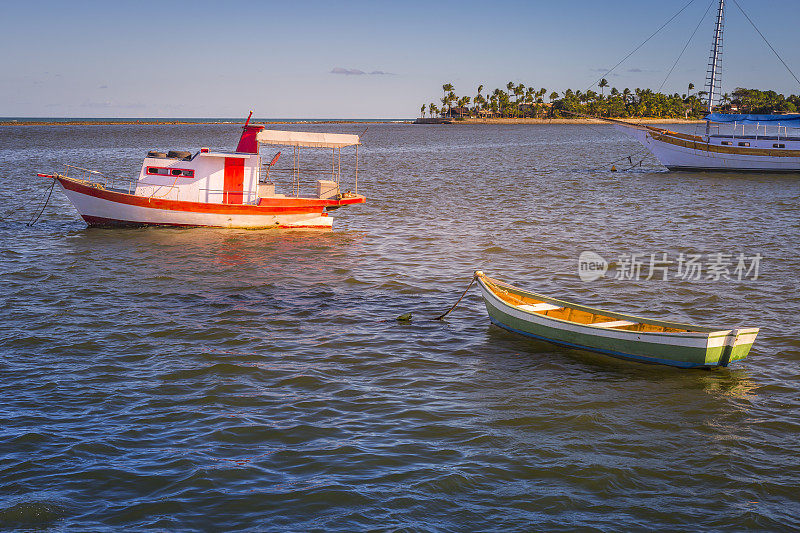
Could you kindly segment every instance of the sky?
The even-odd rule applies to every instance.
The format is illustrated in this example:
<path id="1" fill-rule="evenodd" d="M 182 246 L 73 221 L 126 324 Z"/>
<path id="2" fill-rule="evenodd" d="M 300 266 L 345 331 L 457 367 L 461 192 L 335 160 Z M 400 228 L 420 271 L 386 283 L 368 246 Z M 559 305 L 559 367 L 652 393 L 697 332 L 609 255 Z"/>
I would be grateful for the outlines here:
<path id="1" fill-rule="evenodd" d="M 513 82 L 558 91 L 595 88 L 600 77 L 691 0 L 524 1 L 488 2 L 387 1 L 221 2 L 120 1 L 88 2 L 0 0 L 0 117 L 242 117 L 252 110 L 257 118 L 407 118 L 418 116 L 421 104 L 439 101 L 442 83 L 453 83 L 457 94 L 474 96 L 480 83 L 490 90 Z M 685 93 L 689 82 L 703 86 L 712 36 L 714 5 L 701 22 L 711 0 L 694 0 L 673 22 L 607 77 L 611 86 L 658 89 L 699 22 L 699 29 L 664 85 L 663 91 Z M 723 64 L 723 93 L 740 86 L 800 95 L 800 88 L 731 0 L 727 1 Z M 800 32 L 796 32 L 800 3 L 796 0 L 737 0 L 794 72 L 800 77 Z"/>

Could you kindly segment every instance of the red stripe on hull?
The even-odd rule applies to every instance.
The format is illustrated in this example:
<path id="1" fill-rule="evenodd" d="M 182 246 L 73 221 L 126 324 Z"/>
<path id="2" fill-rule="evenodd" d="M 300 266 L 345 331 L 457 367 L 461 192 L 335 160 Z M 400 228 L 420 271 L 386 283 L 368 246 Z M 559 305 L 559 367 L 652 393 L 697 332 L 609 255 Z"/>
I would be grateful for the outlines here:
<path id="1" fill-rule="evenodd" d="M 365 197 L 347 198 L 340 200 L 329 200 L 294 198 L 279 198 L 261 199 L 258 205 L 238 204 L 218 204 L 151 198 L 125 193 L 116 192 L 90 186 L 62 176 L 56 176 L 62 186 L 66 189 L 90 196 L 121 204 L 141 207 L 174 211 L 182 211 L 196 213 L 208 213 L 226 215 L 280 215 L 322 213 L 323 209 L 328 206 L 339 206 L 364 203 Z"/>

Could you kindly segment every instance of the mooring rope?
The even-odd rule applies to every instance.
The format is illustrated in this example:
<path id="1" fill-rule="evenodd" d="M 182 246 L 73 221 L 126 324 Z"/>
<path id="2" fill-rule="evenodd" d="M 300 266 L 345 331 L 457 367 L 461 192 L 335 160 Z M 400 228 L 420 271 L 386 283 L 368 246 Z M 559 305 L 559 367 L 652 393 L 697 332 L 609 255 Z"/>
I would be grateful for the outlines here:
<path id="1" fill-rule="evenodd" d="M 449 309 L 444 313 L 437 317 L 433 320 L 442 320 L 451 312 L 457 307 L 463 298 L 467 293 L 477 279 L 477 275 L 474 275 L 470 283 L 456 303 Z"/>
<path id="2" fill-rule="evenodd" d="M 9 209 L 6 213 L 0 215 L 0 221 L 5 221 L 9 219 L 13 215 L 14 215 L 31 204 L 33 200 L 32 199 L 14 208 Z"/>
<path id="3" fill-rule="evenodd" d="M 39 213 L 26 224 L 29 227 L 33 226 L 38 220 L 42 214 L 48 203 L 52 193 L 52 191 L 55 185 L 56 181 L 54 178 L 51 184 L 46 198 L 43 203 Z"/>

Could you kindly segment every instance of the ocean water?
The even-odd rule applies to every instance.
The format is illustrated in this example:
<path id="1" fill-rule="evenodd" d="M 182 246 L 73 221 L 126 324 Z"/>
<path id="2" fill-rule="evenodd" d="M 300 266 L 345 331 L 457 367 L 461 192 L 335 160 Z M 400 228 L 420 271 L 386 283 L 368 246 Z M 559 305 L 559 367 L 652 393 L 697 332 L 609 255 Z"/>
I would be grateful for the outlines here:
<path id="1" fill-rule="evenodd" d="M 27 226 L 46 194 L 47 181 L 35 176 L 70 163 L 119 175 L 134 175 L 147 149 L 233 148 L 238 138 L 236 125 L 205 124 L 182 126 L 0 126 L 0 529 L 64 531 L 172 530 L 401 531 L 640 530 L 800 530 L 800 415 L 800 304 L 797 275 L 800 270 L 800 175 L 668 173 L 634 143 L 609 126 L 418 126 L 407 124 L 370 124 L 363 140 L 358 186 L 368 203 L 336 211 L 332 233 L 193 229 L 88 229 L 57 189 L 36 224 Z M 475 287 L 445 321 L 431 320 L 455 303 L 476 269 L 511 283 L 569 300 L 641 315 L 721 327 L 762 327 L 749 358 L 729 369 L 688 371 L 627 362 L 558 349 L 491 326 Z M 578 256 L 590 250 L 618 266 L 593 282 L 578 277 Z M 676 272 L 679 254 L 701 256 L 705 268 L 699 279 L 684 279 Z M 646 276 L 650 253 L 673 261 L 667 276 Z M 306 130 L 362 133 L 364 124 L 295 125 Z M 760 255 L 759 271 L 737 279 L 734 270 L 740 253 L 749 266 Z M 622 276 L 631 253 L 644 260 L 641 276 Z M 732 279 L 708 277 L 716 253 Z"/>

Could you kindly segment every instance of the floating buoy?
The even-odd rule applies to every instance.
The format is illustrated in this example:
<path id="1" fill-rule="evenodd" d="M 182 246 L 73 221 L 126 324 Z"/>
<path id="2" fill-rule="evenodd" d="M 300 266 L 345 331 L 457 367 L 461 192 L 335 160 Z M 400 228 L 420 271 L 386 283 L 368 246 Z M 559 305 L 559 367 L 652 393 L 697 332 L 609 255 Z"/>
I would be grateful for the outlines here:
<path id="1" fill-rule="evenodd" d="M 610 170 L 612 171 L 610 172 L 617 172 L 617 169 L 613 164 Z"/>

